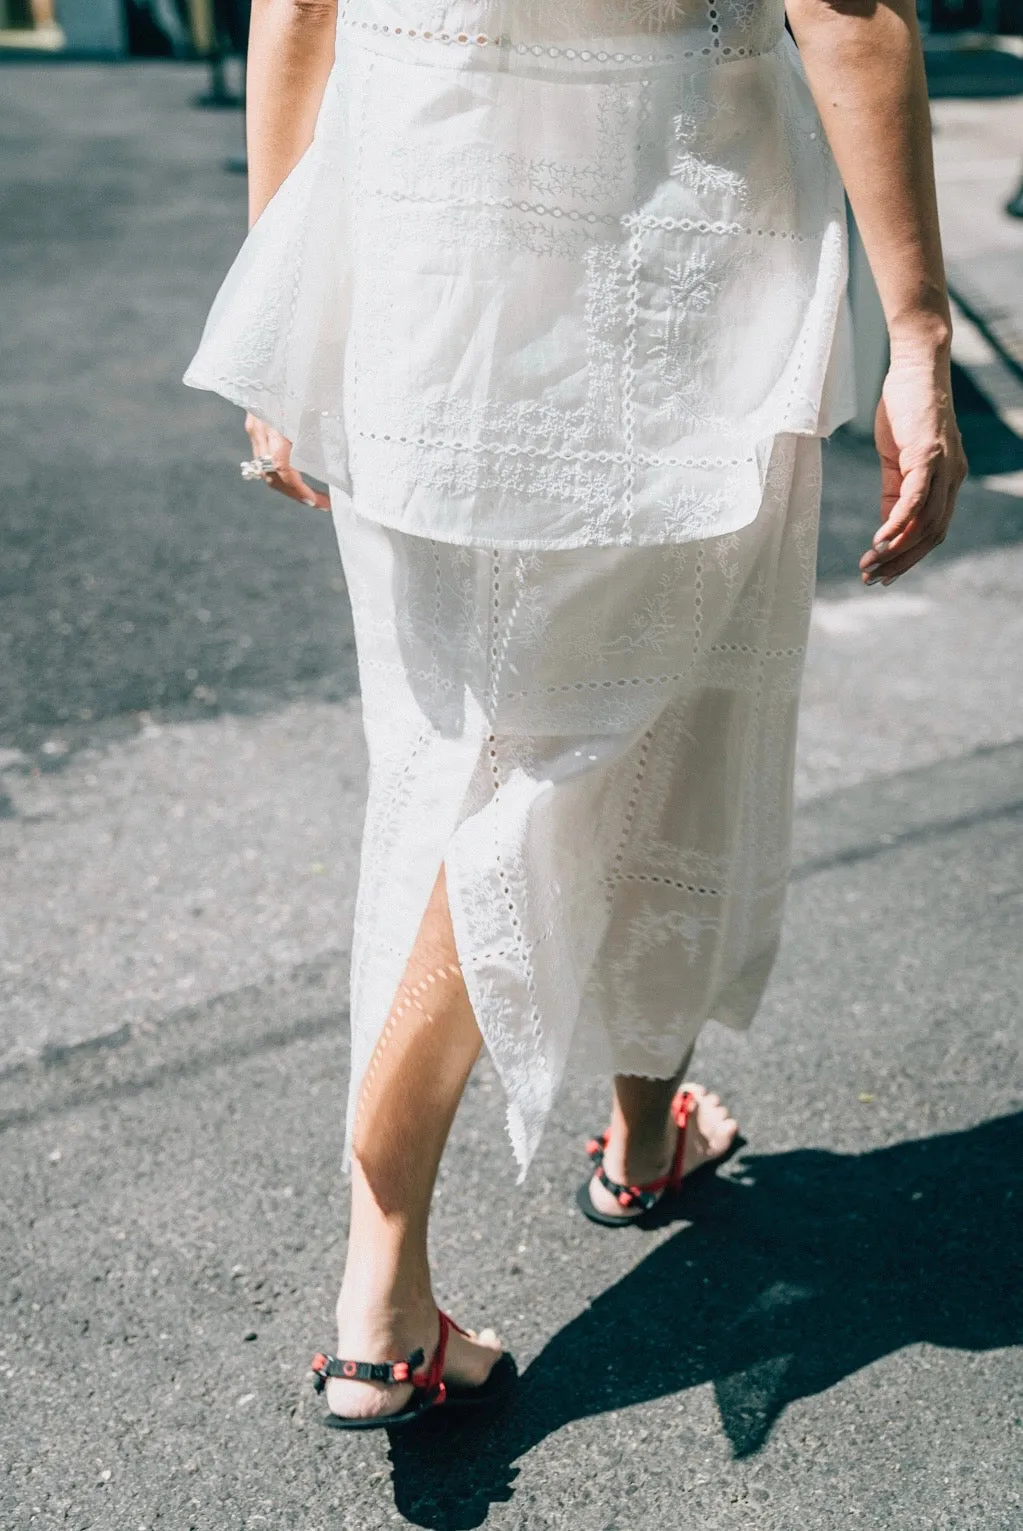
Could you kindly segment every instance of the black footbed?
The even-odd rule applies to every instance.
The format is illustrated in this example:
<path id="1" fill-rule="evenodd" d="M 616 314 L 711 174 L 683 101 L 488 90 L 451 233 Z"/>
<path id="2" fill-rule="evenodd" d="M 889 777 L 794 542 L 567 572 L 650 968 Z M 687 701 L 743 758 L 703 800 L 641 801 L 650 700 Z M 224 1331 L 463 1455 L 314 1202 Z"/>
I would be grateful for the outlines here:
<path id="1" fill-rule="evenodd" d="M 414 1423 L 426 1415 L 438 1412 L 442 1414 L 454 1413 L 461 1417 L 497 1408 L 510 1394 L 518 1375 L 513 1357 L 508 1352 L 503 1352 L 484 1383 L 476 1387 L 448 1384 L 446 1400 L 442 1405 L 421 1393 L 414 1394 L 412 1404 L 400 1413 L 366 1418 L 341 1416 L 328 1412 L 321 1421 L 329 1428 L 340 1430 L 360 1430 L 386 1428 L 400 1428 Z"/>
<path id="2" fill-rule="evenodd" d="M 739 1132 L 725 1153 L 713 1159 L 705 1161 L 687 1174 L 677 1191 L 665 1190 L 650 1208 L 618 1216 L 603 1214 L 596 1209 L 588 1191 L 593 1177 L 593 1172 L 581 1183 L 576 1194 L 576 1205 L 590 1221 L 605 1227 L 630 1226 L 662 1214 L 679 1197 L 683 1195 L 695 1179 L 707 1177 L 731 1160 L 746 1146 L 747 1139 Z"/>
<path id="3" fill-rule="evenodd" d="M 590 1194 L 592 1174 L 579 1185 L 576 1196 L 577 1206 L 590 1221 L 606 1227 L 629 1226 L 641 1220 L 661 1204 L 663 1197 L 658 1197 L 653 1207 L 632 1212 L 624 1212 L 620 1215 L 604 1214 L 595 1207 Z"/>

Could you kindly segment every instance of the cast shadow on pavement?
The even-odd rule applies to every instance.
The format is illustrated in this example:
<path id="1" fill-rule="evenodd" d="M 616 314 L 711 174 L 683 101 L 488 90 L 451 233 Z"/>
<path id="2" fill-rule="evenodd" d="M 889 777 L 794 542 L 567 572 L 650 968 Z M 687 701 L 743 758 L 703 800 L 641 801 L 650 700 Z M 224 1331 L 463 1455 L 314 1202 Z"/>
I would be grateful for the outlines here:
<path id="1" fill-rule="evenodd" d="M 680 1211 L 693 1222 L 666 1241 L 550 1340 L 522 1376 L 517 1400 L 500 1420 L 471 1429 L 454 1427 L 438 1415 L 415 1429 L 390 1436 L 395 1503 L 408 1522 L 438 1531 L 461 1531 L 484 1524 L 491 1504 L 512 1498 L 516 1460 L 570 1421 L 654 1400 L 710 1382 L 735 1458 L 757 1453 L 789 1403 L 827 1390 L 849 1375 L 910 1344 L 979 1351 L 1023 1341 L 1023 1298 L 1013 1276 L 1022 1240 L 1016 1188 L 1023 1129 L 1022 1112 L 967 1129 L 852 1156 L 815 1149 L 741 1158 L 733 1176 L 695 1182 Z"/>

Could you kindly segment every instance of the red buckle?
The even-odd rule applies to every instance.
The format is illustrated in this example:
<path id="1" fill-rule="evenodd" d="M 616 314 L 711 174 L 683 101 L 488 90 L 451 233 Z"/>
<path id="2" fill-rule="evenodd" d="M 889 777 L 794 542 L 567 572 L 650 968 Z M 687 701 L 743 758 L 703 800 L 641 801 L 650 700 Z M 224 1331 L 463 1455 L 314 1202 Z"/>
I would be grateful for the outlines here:
<path id="1" fill-rule="evenodd" d="M 399 1382 L 407 1382 L 410 1376 L 410 1368 L 408 1362 L 403 1361 L 392 1364 L 392 1373 L 394 1381 Z"/>
<path id="2" fill-rule="evenodd" d="M 312 1371 L 318 1373 L 324 1371 L 328 1363 L 328 1359 L 326 1355 L 322 1353 L 317 1353 L 312 1359 L 310 1366 Z"/>

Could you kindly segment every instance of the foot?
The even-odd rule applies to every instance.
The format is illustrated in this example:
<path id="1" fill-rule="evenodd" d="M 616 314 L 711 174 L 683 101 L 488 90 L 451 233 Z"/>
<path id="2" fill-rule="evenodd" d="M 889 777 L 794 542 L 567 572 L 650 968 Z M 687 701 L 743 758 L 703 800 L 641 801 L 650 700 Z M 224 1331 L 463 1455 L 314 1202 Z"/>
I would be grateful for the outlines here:
<path id="1" fill-rule="evenodd" d="M 702 1165 L 717 1159 L 727 1153 L 738 1133 L 738 1125 L 716 1095 L 696 1083 L 682 1086 L 696 1098 L 696 1105 L 688 1118 L 683 1163 L 683 1180 Z M 608 1177 L 619 1184 L 636 1185 L 649 1183 L 668 1173 L 675 1153 L 679 1129 L 670 1115 L 666 1117 L 663 1138 L 651 1147 L 630 1146 L 625 1132 L 617 1133 L 613 1127 L 604 1155 L 603 1164 Z M 616 1198 L 593 1176 L 588 1192 L 595 1209 L 605 1215 L 634 1219 L 635 1213 L 621 1207 Z"/>
<path id="2" fill-rule="evenodd" d="M 338 1302 L 338 1356 L 363 1361 L 400 1360 L 422 1347 L 425 1357 L 421 1371 L 428 1367 L 439 1342 L 440 1322 L 436 1307 L 431 1303 L 406 1309 Z M 330 1378 L 326 1385 L 327 1405 L 332 1413 L 351 1418 L 380 1417 L 403 1412 L 414 1392 L 411 1384 L 389 1384 Z M 493 1329 L 463 1334 L 451 1326 L 443 1376 L 446 1383 L 477 1387 L 485 1382 L 504 1349 Z"/>

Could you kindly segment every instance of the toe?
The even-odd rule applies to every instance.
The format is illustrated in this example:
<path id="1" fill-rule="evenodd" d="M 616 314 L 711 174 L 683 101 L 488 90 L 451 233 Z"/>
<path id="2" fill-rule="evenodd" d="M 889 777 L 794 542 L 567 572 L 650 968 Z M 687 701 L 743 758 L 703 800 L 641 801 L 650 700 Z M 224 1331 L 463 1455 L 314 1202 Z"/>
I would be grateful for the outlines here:
<path id="1" fill-rule="evenodd" d="M 445 1380 L 461 1385 L 478 1386 L 484 1383 L 498 1360 L 503 1348 L 494 1330 L 489 1328 L 473 1334 L 470 1341 L 468 1334 L 461 1335 L 454 1331 L 450 1336 L 445 1371 Z"/>
<path id="2" fill-rule="evenodd" d="M 726 1152 L 736 1137 L 738 1130 L 738 1123 L 732 1118 L 728 1117 L 721 1123 L 715 1136 L 714 1151 L 716 1155 Z"/>
<path id="3" fill-rule="evenodd" d="M 718 1095 L 699 1085 L 686 1086 L 690 1090 L 697 1102 L 694 1118 L 696 1130 L 686 1148 L 686 1168 L 688 1173 L 700 1164 L 720 1158 L 729 1151 L 738 1131 L 738 1125 Z"/>

